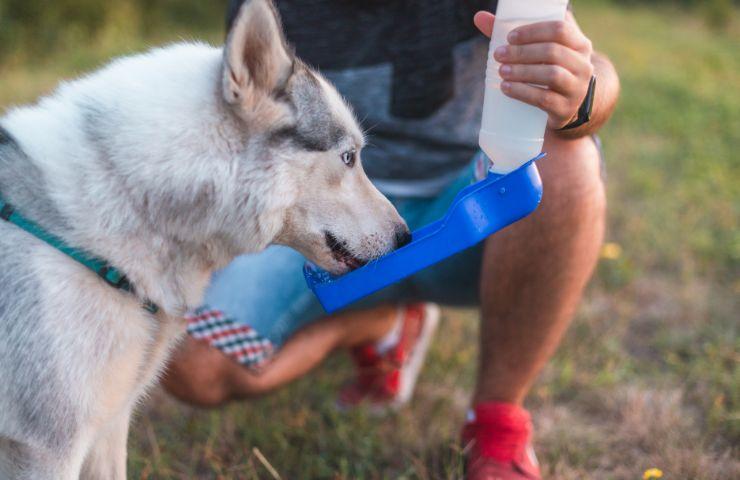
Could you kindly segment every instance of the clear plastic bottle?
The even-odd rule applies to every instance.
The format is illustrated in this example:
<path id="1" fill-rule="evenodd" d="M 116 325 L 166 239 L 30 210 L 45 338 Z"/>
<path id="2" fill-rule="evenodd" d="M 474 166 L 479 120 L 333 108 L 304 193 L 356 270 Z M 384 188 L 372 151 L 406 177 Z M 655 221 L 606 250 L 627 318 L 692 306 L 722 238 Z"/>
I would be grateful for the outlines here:
<path id="1" fill-rule="evenodd" d="M 500 89 L 501 79 L 499 73 L 500 63 L 493 58 L 493 53 L 499 46 L 508 44 L 507 37 L 512 30 L 522 25 L 546 21 L 562 21 L 565 17 L 568 0 L 499 0 L 489 50 L 486 72 L 484 104 L 481 128 L 479 135 L 479 144 L 481 148 L 493 162 L 491 170 L 496 173 L 505 174 L 517 168 L 536 156 L 541 152 L 547 120 L 547 115 L 543 110 L 506 96 Z"/>

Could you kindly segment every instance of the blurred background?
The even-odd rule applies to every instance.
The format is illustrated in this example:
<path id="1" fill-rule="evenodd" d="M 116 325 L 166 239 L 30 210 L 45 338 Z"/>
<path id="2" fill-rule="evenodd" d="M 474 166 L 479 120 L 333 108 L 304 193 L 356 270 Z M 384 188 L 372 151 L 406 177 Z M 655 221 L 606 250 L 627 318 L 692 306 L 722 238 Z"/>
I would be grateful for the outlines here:
<path id="1" fill-rule="evenodd" d="M 535 387 L 527 405 L 534 411 L 537 449 L 548 479 L 640 479 L 649 467 L 659 468 L 667 479 L 740 479 L 740 316 L 740 154 L 740 3 L 729 0 L 574 0 L 576 17 L 597 48 L 610 56 L 620 73 L 624 93 L 611 123 L 602 131 L 608 172 L 609 226 L 600 266 L 564 344 Z M 135 419 L 130 440 L 130 478 L 273 478 L 265 462 L 284 478 L 459 478 L 462 465 L 456 439 L 473 383 L 477 352 L 476 311 L 448 310 L 411 406 L 387 418 L 378 419 L 361 412 L 340 415 L 333 406 L 335 389 L 351 376 L 349 363 L 339 354 L 307 378 L 267 397 L 211 412 L 181 406 L 156 390 Z M 187 38 L 221 43 L 226 0 L 0 0 L 0 111 L 50 92 L 60 80 L 71 78 L 101 66 L 112 57 Z"/>

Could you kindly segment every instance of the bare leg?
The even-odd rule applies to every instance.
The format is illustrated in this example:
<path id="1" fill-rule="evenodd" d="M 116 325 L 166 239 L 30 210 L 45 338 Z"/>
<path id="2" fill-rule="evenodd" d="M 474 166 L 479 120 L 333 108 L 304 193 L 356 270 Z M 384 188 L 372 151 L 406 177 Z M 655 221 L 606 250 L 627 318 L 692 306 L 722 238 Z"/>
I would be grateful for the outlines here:
<path id="1" fill-rule="evenodd" d="M 585 286 L 592 274 L 603 237 L 605 218 L 605 200 L 597 150 L 590 138 L 565 141 L 549 135 L 544 146 L 549 156 L 537 164 L 543 178 L 544 192 L 542 204 L 534 214 L 499 233 L 486 242 L 481 288 L 482 312 L 480 365 L 474 402 L 500 401 L 520 404 L 540 371 L 554 351 L 573 316 Z"/>
<path id="2" fill-rule="evenodd" d="M 203 406 L 216 406 L 232 400 L 260 395 L 279 387 L 304 375 L 320 363 L 334 350 L 368 343 L 379 340 L 392 328 L 396 315 L 396 307 L 387 305 L 360 312 L 347 313 L 331 316 L 309 325 L 290 338 L 276 356 L 258 373 L 243 367 L 215 349 L 202 342 L 188 338 L 182 348 L 174 355 L 164 379 L 164 386 L 170 393 L 184 401 Z"/>

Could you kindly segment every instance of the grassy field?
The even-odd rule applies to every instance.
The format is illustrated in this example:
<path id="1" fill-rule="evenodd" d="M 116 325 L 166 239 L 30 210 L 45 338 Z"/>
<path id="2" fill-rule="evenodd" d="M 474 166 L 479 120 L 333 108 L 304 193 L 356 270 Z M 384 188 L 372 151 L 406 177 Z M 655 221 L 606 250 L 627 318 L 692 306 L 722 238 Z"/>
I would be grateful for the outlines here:
<path id="1" fill-rule="evenodd" d="M 740 27 L 737 10 L 726 31 L 713 31 L 689 13 L 674 9 L 626 8 L 580 2 L 577 16 L 597 47 L 612 57 L 623 79 L 623 97 L 613 120 L 603 133 L 608 167 L 609 225 L 608 240 L 598 272 L 564 344 L 535 387 L 528 401 L 536 423 L 536 447 L 548 479 L 639 479 L 646 468 L 659 467 L 667 479 L 740 479 L 740 301 L 740 231 L 740 154 Z M 476 311 L 448 310 L 411 406 L 381 421 L 360 412 L 340 415 L 333 407 L 333 392 L 352 374 L 346 359 L 338 355 L 308 377 L 269 397 L 215 411 L 199 411 L 176 403 L 157 390 L 145 405 L 133 425 L 130 443 L 130 478 L 272 478 L 262 457 L 284 478 L 373 478 L 436 479 L 459 478 L 461 464 L 456 439 L 473 381 L 476 361 Z M 221 35 L 215 24 L 212 32 L 174 32 L 146 41 L 129 39 L 119 31 L 104 32 L 96 43 L 33 65 L 21 61 L 0 66 L 0 106 L 31 100 L 63 78 L 91 69 L 111 55 L 138 50 L 148 44 L 197 35 L 217 42 Z"/>

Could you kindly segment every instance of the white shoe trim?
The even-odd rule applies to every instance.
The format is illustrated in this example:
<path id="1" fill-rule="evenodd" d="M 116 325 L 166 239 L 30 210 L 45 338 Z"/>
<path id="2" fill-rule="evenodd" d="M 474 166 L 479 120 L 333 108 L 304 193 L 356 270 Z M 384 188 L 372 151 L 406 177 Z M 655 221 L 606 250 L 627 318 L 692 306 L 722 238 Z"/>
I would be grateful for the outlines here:
<path id="1" fill-rule="evenodd" d="M 394 325 L 379 341 L 375 343 L 375 348 L 378 354 L 382 356 L 397 345 L 400 339 L 403 322 L 405 314 L 405 306 L 400 306 L 396 309 L 395 316 Z"/>
<path id="2" fill-rule="evenodd" d="M 409 357 L 401 369 L 400 390 L 396 398 L 392 403 L 394 408 L 398 408 L 409 402 L 413 394 L 418 377 L 440 319 L 440 309 L 438 305 L 431 303 L 424 304 L 423 325 L 417 343 L 410 353 Z"/>

